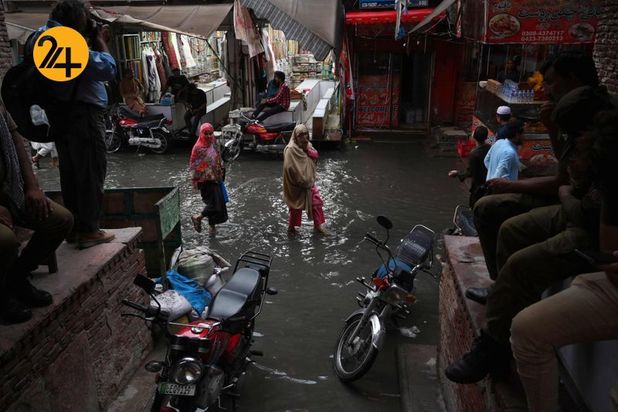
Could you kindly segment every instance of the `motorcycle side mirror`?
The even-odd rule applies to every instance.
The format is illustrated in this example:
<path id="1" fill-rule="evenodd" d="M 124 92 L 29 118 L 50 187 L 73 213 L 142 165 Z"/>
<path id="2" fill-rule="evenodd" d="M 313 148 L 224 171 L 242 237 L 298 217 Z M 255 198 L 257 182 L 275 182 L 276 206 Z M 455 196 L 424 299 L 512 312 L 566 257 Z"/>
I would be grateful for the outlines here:
<path id="1" fill-rule="evenodd" d="M 145 292 L 149 294 L 153 294 L 155 290 L 155 287 L 156 283 L 152 280 L 145 276 L 140 274 L 138 274 L 135 278 L 133 283 L 137 286 L 144 290 Z"/>
<path id="2" fill-rule="evenodd" d="M 388 230 L 392 229 L 393 225 L 392 223 L 387 217 L 383 216 L 378 216 L 377 219 L 378 224 Z"/>

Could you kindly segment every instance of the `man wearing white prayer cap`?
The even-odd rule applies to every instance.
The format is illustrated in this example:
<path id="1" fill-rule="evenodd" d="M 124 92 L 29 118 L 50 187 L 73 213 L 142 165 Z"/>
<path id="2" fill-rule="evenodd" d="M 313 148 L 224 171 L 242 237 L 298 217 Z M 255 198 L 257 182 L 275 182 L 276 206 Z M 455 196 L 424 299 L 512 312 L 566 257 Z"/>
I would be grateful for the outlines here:
<path id="1" fill-rule="evenodd" d="M 511 117 L 511 108 L 508 106 L 499 106 L 496 111 L 496 120 L 499 126 L 496 135 L 496 140 L 502 139 L 506 138 L 507 125 Z"/>

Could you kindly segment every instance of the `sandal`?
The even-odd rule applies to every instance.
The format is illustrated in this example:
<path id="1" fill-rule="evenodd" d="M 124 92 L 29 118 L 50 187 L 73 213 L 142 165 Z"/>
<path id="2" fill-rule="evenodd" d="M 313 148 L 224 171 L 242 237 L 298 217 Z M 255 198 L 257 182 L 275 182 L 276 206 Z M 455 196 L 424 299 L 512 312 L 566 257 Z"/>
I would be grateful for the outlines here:
<path id="1" fill-rule="evenodd" d="M 79 249 L 85 249 L 97 245 L 110 242 L 116 238 L 114 234 L 99 229 L 98 231 L 91 233 L 85 234 L 81 234 L 78 236 L 77 247 Z"/>
<path id="2" fill-rule="evenodd" d="M 202 229 L 202 224 L 201 219 L 196 218 L 195 216 L 191 216 L 191 220 L 194 228 L 196 231 L 196 232 L 201 233 Z"/>

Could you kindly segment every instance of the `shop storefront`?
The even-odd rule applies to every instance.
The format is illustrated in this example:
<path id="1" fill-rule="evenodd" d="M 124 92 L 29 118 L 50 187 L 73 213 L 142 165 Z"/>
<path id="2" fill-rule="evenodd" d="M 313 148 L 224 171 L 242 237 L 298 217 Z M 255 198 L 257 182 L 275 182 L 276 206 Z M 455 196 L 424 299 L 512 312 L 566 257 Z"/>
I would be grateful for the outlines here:
<path id="1" fill-rule="evenodd" d="M 227 116 L 230 89 L 225 78 L 225 31 L 217 31 L 231 13 L 232 4 L 205 6 L 140 6 L 93 7 L 91 11 L 94 18 L 110 25 L 111 39 L 109 45 L 112 54 L 118 63 L 119 75 L 118 81 L 129 71 L 142 86 L 142 96 L 149 114 L 164 113 L 179 129 L 183 123 L 174 120 L 183 119 L 184 105 L 158 104 L 166 90 L 167 79 L 175 68 L 179 70 L 207 94 L 208 121 L 219 123 Z M 24 10 L 6 14 L 9 36 L 12 40 L 17 61 L 28 36 L 47 21 L 48 12 Z M 110 104 L 123 102 L 117 82 L 110 82 L 109 95 Z"/>
<path id="2" fill-rule="evenodd" d="M 492 138 L 497 130 L 496 108 L 503 105 L 511 107 L 513 117 L 522 120 L 525 125 L 525 141 L 520 150 L 520 157 L 531 175 L 550 173 L 555 163 L 547 130 L 540 121 L 539 109 L 547 99 L 542 89 L 542 77 L 538 71 L 542 63 L 552 54 L 564 49 L 577 49 L 591 54 L 596 30 L 600 1 L 592 0 L 584 2 L 568 1 L 541 4 L 532 0 L 522 0 L 507 2 L 491 0 L 483 2 L 466 2 L 462 15 L 463 34 L 466 39 L 465 58 L 469 78 L 475 77 L 475 106 L 472 119 L 472 130 L 479 125 L 487 126 Z"/>
<path id="3" fill-rule="evenodd" d="M 283 71 L 291 93 L 291 101 L 288 110 L 269 117 L 264 121 L 265 125 L 290 122 L 305 123 L 313 140 L 341 138 L 339 82 L 336 75 L 334 51 L 338 49 L 340 36 L 337 30 L 341 25 L 343 14 L 340 3 L 327 0 L 302 1 L 298 0 L 236 0 L 234 6 L 234 32 L 241 45 L 239 60 L 232 66 L 234 75 L 241 82 L 242 94 L 236 107 L 254 107 L 259 100 L 258 94 L 266 91 L 268 81 L 272 79 L 275 71 Z"/>
<path id="4" fill-rule="evenodd" d="M 345 87 L 353 92 L 354 100 L 349 102 L 354 106 L 349 112 L 351 127 L 355 129 L 413 129 L 426 130 L 431 118 L 432 82 L 437 73 L 441 74 L 441 68 L 435 66 L 435 57 L 442 45 L 425 35 L 410 34 L 397 39 L 395 34 L 398 18 L 395 10 L 375 10 L 385 6 L 385 2 L 363 2 L 360 10 L 350 10 L 346 12 L 346 31 L 350 53 L 350 84 Z M 405 32 L 409 32 L 413 27 L 432 14 L 434 3 L 440 2 L 408 2 L 408 9 L 400 16 L 399 23 Z M 444 17 L 438 16 L 437 21 Z"/>

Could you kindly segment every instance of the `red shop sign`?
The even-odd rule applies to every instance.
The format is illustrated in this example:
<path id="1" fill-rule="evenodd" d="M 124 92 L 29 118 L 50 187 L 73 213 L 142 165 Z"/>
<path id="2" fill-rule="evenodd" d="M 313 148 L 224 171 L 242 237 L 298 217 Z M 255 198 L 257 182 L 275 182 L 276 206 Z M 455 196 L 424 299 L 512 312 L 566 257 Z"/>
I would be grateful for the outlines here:
<path id="1" fill-rule="evenodd" d="M 559 0 L 555 1 L 537 0 L 487 0 L 486 20 L 484 38 L 485 42 L 494 44 L 517 43 L 551 44 L 564 43 L 593 43 L 596 33 L 598 17 L 600 10 L 600 0 Z"/>

